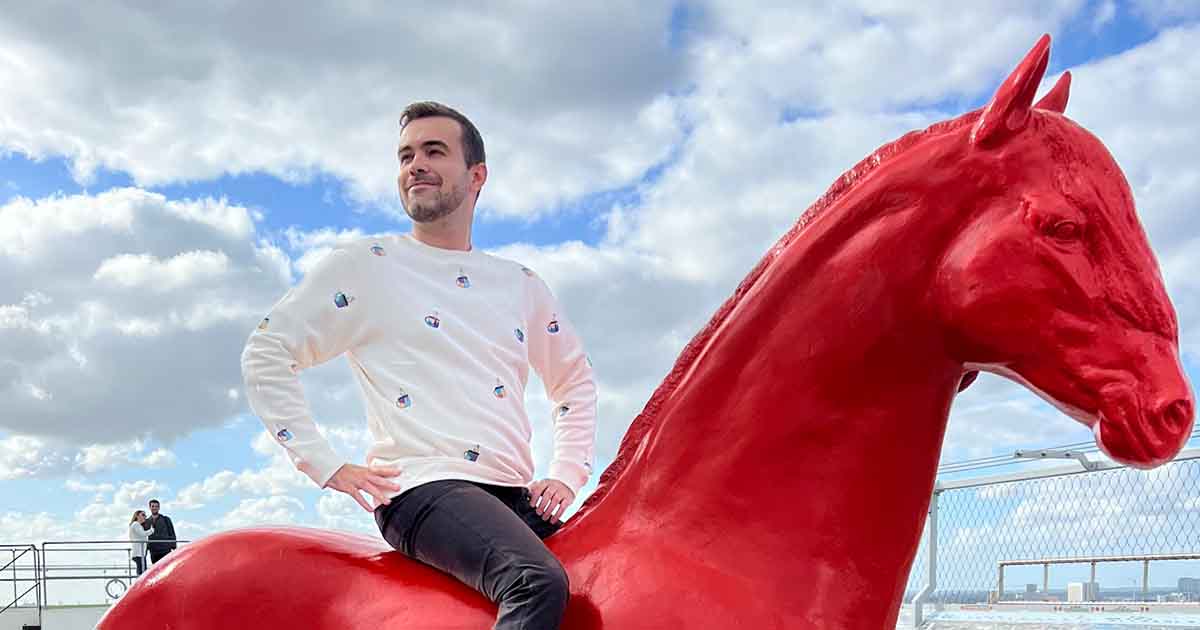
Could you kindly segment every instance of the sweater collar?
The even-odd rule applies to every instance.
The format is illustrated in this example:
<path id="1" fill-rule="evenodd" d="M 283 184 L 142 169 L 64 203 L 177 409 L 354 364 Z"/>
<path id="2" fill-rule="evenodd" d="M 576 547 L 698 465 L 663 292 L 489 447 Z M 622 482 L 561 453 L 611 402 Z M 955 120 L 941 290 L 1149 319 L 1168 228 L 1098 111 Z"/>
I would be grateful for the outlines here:
<path id="1" fill-rule="evenodd" d="M 405 233 L 398 236 L 399 239 L 419 251 L 424 255 L 433 258 L 441 260 L 458 261 L 466 261 L 474 259 L 478 254 L 478 249 L 472 246 L 472 250 L 466 251 L 445 249 L 429 245 L 422 242 L 417 239 L 410 233 Z"/>

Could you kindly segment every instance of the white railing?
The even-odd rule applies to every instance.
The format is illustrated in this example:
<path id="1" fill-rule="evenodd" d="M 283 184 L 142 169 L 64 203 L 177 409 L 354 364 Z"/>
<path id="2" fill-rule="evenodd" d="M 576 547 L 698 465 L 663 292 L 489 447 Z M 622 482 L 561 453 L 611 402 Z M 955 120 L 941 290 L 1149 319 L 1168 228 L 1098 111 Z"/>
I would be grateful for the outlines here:
<path id="1" fill-rule="evenodd" d="M 103 540 L 99 541 L 47 541 L 38 546 L 32 544 L 0 545 L 0 584 L 12 583 L 12 596 L 0 595 L 0 618 L 8 611 L 36 609 L 40 620 L 42 611 L 52 604 L 51 586 L 63 587 L 75 586 L 75 593 L 70 603 L 105 605 L 119 599 L 137 577 L 128 540 Z M 99 585 L 100 589 L 89 592 L 84 590 L 84 585 Z M 186 543 L 190 541 L 155 540 L 150 542 L 167 542 Z"/>

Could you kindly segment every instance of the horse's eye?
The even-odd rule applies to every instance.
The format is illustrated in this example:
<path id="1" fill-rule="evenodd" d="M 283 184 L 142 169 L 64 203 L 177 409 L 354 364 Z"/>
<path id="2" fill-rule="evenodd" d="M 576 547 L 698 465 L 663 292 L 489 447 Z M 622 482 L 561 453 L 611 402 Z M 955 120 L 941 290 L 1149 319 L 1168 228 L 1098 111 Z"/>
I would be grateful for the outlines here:
<path id="1" fill-rule="evenodd" d="M 1072 221 L 1064 220 L 1054 224 L 1048 232 L 1053 238 L 1064 241 L 1070 241 L 1077 240 L 1081 234 L 1081 230 L 1080 225 Z"/>

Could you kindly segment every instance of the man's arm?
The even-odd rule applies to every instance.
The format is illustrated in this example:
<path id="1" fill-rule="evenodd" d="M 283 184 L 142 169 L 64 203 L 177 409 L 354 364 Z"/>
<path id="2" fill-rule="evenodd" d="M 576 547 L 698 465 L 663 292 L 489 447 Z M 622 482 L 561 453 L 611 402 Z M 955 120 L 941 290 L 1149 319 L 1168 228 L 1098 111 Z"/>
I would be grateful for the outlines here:
<path id="1" fill-rule="evenodd" d="M 332 359 L 356 345 L 364 334 L 366 321 L 366 305 L 357 301 L 356 290 L 363 278 L 356 268 L 354 252 L 338 247 L 320 261 L 273 308 L 248 339 L 241 360 L 247 400 L 275 440 L 284 447 L 293 463 L 322 488 L 345 462 L 318 430 L 300 382 L 299 372 Z"/>
<path id="2" fill-rule="evenodd" d="M 592 369 L 579 336 L 547 285 L 537 276 L 528 277 L 528 294 L 531 305 L 529 344 L 530 362 L 544 383 L 547 396 L 552 405 L 551 415 L 554 426 L 554 450 L 548 477 L 563 483 L 571 496 L 544 502 L 538 512 L 555 520 L 573 500 L 592 472 L 596 427 L 597 395 Z M 546 490 L 546 484 L 539 482 L 534 489 L 535 495 Z"/>

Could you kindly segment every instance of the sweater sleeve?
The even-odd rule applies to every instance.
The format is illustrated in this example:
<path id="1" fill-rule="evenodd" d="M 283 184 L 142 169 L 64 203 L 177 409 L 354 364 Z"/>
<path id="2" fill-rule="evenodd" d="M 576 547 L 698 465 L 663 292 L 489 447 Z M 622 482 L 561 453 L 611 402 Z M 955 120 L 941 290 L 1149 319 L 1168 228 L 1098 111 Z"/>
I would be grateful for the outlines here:
<path id="1" fill-rule="evenodd" d="M 143 529 L 140 523 L 135 522 L 130 524 L 130 529 L 129 527 L 131 541 L 135 542 L 146 541 L 149 539 L 149 535 L 153 533 L 153 527 L 148 531 Z"/>
<path id="2" fill-rule="evenodd" d="M 251 334 L 242 353 L 241 362 L 248 403 L 278 443 L 284 447 L 295 466 L 322 488 L 345 461 L 317 428 L 301 384 L 298 372 L 332 359 L 357 345 L 362 339 L 366 326 L 365 305 L 356 302 L 355 285 L 362 280 L 356 269 L 354 252 L 338 247 L 316 264 L 295 287 L 288 291 Z"/>
<path id="3" fill-rule="evenodd" d="M 530 318 L 528 322 L 530 363 L 544 383 L 547 396 L 552 405 L 550 412 L 554 428 L 554 448 L 548 476 L 563 482 L 577 495 L 591 474 L 594 460 L 597 407 L 597 393 L 591 365 L 579 336 L 549 288 L 539 276 L 531 275 L 527 279 Z"/>

